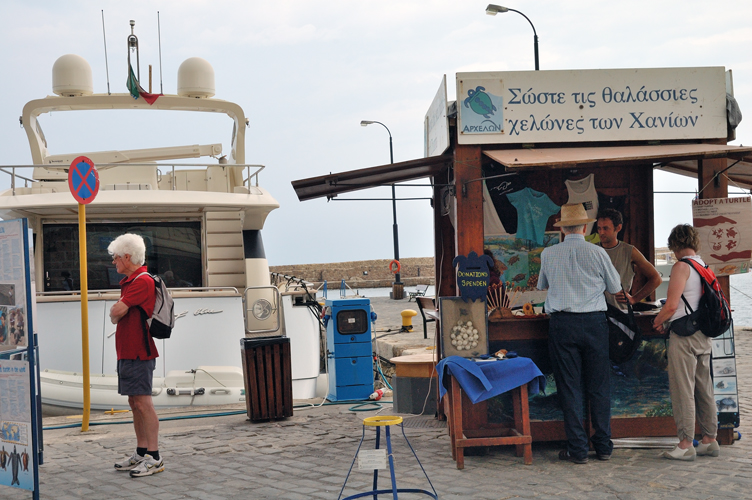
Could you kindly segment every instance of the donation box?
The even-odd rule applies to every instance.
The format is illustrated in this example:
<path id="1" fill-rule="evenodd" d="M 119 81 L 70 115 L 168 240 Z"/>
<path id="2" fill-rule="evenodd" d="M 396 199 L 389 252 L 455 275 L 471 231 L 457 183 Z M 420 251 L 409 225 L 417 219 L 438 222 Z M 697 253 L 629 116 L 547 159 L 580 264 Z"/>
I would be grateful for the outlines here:
<path id="1" fill-rule="evenodd" d="M 327 300 L 325 304 L 331 317 L 327 326 L 328 400 L 333 401 L 368 399 L 374 388 L 370 312 L 370 300 L 362 298 Z"/>

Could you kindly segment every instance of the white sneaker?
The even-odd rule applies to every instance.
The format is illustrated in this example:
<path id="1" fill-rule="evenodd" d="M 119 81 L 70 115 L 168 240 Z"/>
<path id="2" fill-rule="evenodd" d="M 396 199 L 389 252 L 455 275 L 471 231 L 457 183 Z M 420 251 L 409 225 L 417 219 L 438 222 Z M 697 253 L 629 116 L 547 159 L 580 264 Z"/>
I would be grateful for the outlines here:
<path id="1" fill-rule="evenodd" d="M 672 451 L 666 451 L 662 452 L 660 456 L 668 459 L 686 461 L 694 461 L 696 457 L 695 447 L 691 446 L 686 450 L 679 448 L 677 445 Z"/>
<path id="2" fill-rule="evenodd" d="M 713 441 L 707 444 L 700 443 L 696 448 L 696 454 L 701 456 L 705 456 L 718 457 L 720 453 L 720 447 L 717 441 Z"/>
<path id="3" fill-rule="evenodd" d="M 114 466 L 117 471 L 129 471 L 136 467 L 137 465 L 145 459 L 145 457 L 140 455 L 135 451 L 132 456 L 120 462 L 115 462 Z"/>
<path id="4" fill-rule="evenodd" d="M 130 471 L 130 477 L 138 477 L 147 476 L 161 472 L 165 469 L 163 459 L 155 460 L 150 454 L 146 454 L 143 460 Z"/>

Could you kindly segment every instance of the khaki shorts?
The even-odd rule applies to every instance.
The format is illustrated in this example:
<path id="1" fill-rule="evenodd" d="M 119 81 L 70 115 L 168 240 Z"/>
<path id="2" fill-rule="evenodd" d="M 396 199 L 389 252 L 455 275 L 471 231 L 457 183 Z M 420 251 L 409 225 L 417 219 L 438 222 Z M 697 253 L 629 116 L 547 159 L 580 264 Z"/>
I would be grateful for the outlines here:
<path id="1" fill-rule="evenodd" d="M 121 395 L 131 396 L 142 395 L 152 395 L 152 390 L 153 372 L 156 366 L 156 359 L 148 360 L 138 360 L 122 359 L 117 362 L 118 384 L 118 393 Z"/>

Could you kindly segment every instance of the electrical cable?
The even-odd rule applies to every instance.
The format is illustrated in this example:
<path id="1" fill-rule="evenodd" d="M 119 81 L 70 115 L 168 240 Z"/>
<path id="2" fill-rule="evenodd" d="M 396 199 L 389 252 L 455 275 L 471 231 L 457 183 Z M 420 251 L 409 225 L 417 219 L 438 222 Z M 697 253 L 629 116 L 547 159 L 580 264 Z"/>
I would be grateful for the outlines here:
<path id="1" fill-rule="evenodd" d="M 382 380 L 384 383 L 388 388 L 388 389 L 393 391 L 393 388 L 387 380 L 383 373 L 381 366 L 381 360 L 380 358 L 377 354 L 375 357 L 376 359 L 378 371 L 381 376 Z"/>

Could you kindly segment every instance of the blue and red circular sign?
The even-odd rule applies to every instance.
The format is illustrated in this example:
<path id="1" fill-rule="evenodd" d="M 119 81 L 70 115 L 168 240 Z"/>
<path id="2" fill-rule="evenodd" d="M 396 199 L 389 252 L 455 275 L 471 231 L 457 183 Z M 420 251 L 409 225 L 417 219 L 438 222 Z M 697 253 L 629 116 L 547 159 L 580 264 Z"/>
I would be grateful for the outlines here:
<path id="1" fill-rule="evenodd" d="M 88 204 L 94 200 L 98 192 L 100 184 L 98 174 L 94 164 L 88 157 L 82 156 L 78 156 L 71 164 L 68 174 L 68 182 L 70 190 L 74 198 L 81 204 Z"/>

